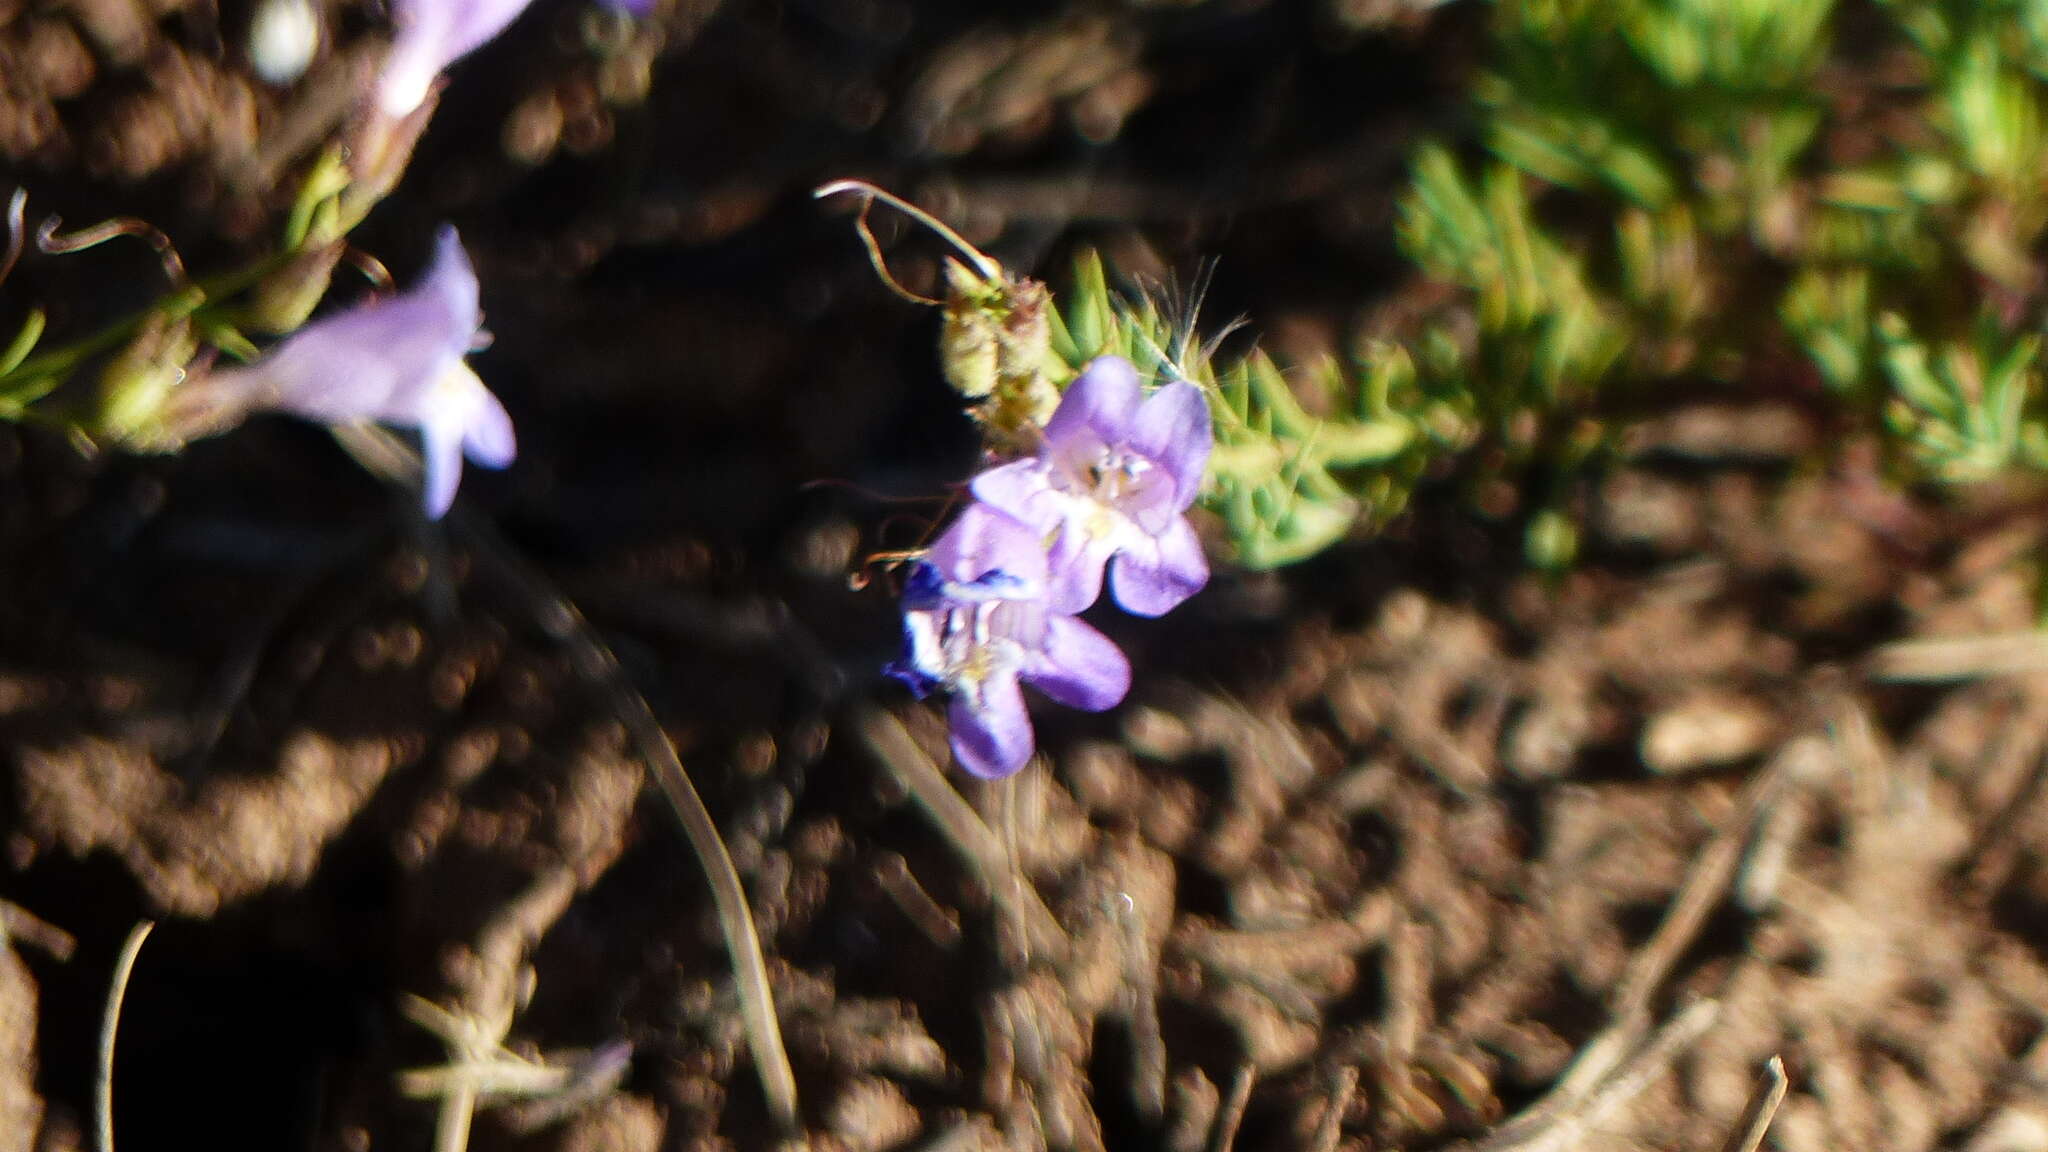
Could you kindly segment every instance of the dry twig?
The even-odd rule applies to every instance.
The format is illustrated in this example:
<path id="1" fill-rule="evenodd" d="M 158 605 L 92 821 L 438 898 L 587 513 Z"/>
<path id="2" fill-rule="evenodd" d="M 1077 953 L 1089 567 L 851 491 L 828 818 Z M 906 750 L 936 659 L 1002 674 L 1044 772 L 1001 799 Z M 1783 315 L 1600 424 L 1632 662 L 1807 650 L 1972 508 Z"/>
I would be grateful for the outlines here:
<path id="1" fill-rule="evenodd" d="M 434 1146 L 437 1152 L 459 1152 L 465 1148 L 475 1109 L 493 1098 L 512 1098 L 533 1102 L 515 1121 L 514 1128 L 528 1132 L 615 1088 L 631 1057 L 631 1045 L 616 1043 L 566 1059 L 530 1061 L 503 1046 L 512 1016 L 508 1007 L 487 1017 L 449 1010 L 418 997 L 408 996 L 400 1004 L 405 1018 L 435 1035 L 447 1049 L 449 1061 L 442 1066 L 402 1070 L 397 1081 L 402 1096 L 442 1101 Z"/>
<path id="2" fill-rule="evenodd" d="M 1248 1063 L 1240 1066 L 1233 1077 L 1229 1093 L 1218 1112 L 1206 1152 L 1231 1152 L 1248 1103 L 1255 1075 L 1254 1066 Z"/>
<path id="3" fill-rule="evenodd" d="M 1585 1136 L 1667 1071 L 1675 1059 L 1705 1033 L 1720 1013 L 1719 1001 L 1702 1000 L 1693 1002 L 1667 1022 L 1596 1087 L 1544 1115 L 1533 1117 L 1533 1123 L 1512 1123 L 1474 1147 L 1472 1152 L 1564 1152 L 1581 1144 Z"/>
<path id="4" fill-rule="evenodd" d="M 16 940 L 33 945 L 52 958 L 60 962 L 68 961 L 75 952 L 76 941 L 72 934 L 40 918 L 11 902 L 0 900 L 0 942 Z"/>
<path id="5" fill-rule="evenodd" d="M 1788 1080 L 1781 1056 L 1773 1055 L 1766 1063 L 1757 1087 L 1745 1109 L 1743 1123 L 1732 1132 L 1729 1140 L 1723 1147 L 1723 1152 L 1756 1152 L 1787 1092 Z"/>

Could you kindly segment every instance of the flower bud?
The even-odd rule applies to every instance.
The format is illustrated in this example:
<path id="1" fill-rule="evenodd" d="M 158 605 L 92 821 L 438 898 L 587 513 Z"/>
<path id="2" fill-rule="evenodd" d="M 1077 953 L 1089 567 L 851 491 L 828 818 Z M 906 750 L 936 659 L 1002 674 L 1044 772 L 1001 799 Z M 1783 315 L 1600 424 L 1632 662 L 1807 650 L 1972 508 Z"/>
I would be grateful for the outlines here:
<path id="1" fill-rule="evenodd" d="M 979 402 L 995 390 L 998 366 L 998 331 L 1000 327 L 1000 288 L 993 282 L 984 279 L 960 262 L 949 257 L 944 264 L 948 290 L 940 339 L 940 361 L 947 380 L 965 397 Z"/>
<path id="2" fill-rule="evenodd" d="M 344 232 L 360 220 L 395 187 L 404 174 L 415 147 L 432 115 L 437 100 L 432 89 L 411 112 L 398 116 L 373 116 L 360 119 L 349 141 L 348 170 L 353 179 L 342 194 L 340 231 Z"/>
<path id="3" fill-rule="evenodd" d="M 339 239 L 328 243 L 306 248 L 264 278 L 255 288 L 248 316 L 249 327 L 262 333 L 280 335 L 294 331 L 304 325 L 327 291 L 335 268 L 345 246 Z"/>
<path id="4" fill-rule="evenodd" d="M 1027 278 L 985 279 L 958 261 L 947 260 L 948 292 L 941 335 L 941 359 L 948 381 L 967 398 L 980 401 L 974 412 L 994 450 L 1003 455 L 1021 454 L 1033 449 L 1040 429 L 1057 408 L 1061 397 L 1050 370 L 1056 359 L 1051 347 L 1050 294 L 1043 282 Z"/>
<path id="5" fill-rule="evenodd" d="M 182 382 L 198 346 L 188 317 L 156 312 L 147 319 L 134 339 L 105 365 L 99 383 L 97 427 L 102 434 L 126 446 L 151 451 L 173 450 L 183 444 L 182 438 L 166 433 L 161 417 L 173 389 Z"/>

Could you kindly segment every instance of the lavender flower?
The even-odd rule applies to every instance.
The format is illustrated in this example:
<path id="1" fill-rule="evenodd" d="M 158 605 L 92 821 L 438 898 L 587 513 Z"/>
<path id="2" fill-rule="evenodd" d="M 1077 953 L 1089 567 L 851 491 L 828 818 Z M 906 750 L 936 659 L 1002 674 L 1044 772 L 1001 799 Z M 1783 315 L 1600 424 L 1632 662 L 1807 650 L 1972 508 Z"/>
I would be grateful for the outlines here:
<path id="1" fill-rule="evenodd" d="M 501 33 L 523 10 L 530 0 L 393 0 L 395 36 L 377 81 L 377 107 L 394 121 L 410 115 L 425 100 L 436 78 L 452 63 Z"/>
<path id="2" fill-rule="evenodd" d="M 412 290 L 311 322 L 249 367 L 216 372 L 224 385 L 247 390 L 254 405 L 333 424 L 373 420 L 420 430 L 425 466 L 425 510 L 438 519 L 452 505 L 464 455 L 479 466 L 502 469 L 515 457 L 515 438 L 509 414 L 464 361 L 481 334 L 478 281 L 453 227 L 441 230 L 431 265 Z"/>
<path id="3" fill-rule="evenodd" d="M 975 775 L 995 779 L 1021 770 L 1034 751 L 1034 736 L 1020 688 L 1028 683 L 1057 702 L 1092 712 L 1114 707 L 1129 690 L 1130 666 L 1118 647 L 1096 630 L 1045 602 L 1046 560 L 1039 537 L 1030 528 L 988 507 L 972 504 L 941 536 L 913 571 L 904 593 L 905 647 L 903 658 L 886 669 L 921 697 L 935 689 L 949 690 L 951 743 L 960 763 Z"/>
<path id="4" fill-rule="evenodd" d="M 1070 386 L 1045 428 L 1039 455 L 985 471 L 972 482 L 978 499 L 1039 531 L 1049 551 L 1048 607 L 1067 614 L 1085 609 L 1100 593 L 1106 566 L 1116 560 L 1109 577 L 1115 600 L 1126 610 L 1142 616 L 1160 616 L 1198 591 L 1208 580 L 1208 568 L 1197 536 L 1183 514 L 1198 494 L 1213 439 L 1207 403 L 1197 386 L 1177 380 L 1144 397 L 1135 368 L 1120 356 L 1095 359 Z"/>

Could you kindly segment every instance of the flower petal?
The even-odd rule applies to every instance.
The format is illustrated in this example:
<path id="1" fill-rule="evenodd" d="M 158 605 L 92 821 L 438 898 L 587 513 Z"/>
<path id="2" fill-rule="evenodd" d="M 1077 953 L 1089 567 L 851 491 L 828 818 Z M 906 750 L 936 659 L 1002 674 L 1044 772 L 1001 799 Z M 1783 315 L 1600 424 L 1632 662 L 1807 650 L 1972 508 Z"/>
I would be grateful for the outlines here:
<path id="1" fill-rule="evenodd" d="M 1143 397 L 1137 373 L 1129 361 L 1117 356 L 1101 356 L 1091 362 L 1069 386 L 1045 428 L 1047 455 L 1060 456 L 1068 446 L 1092 432 L 1104 442 L 1115 443 L 1125 438 Z"/>
<path id="2" fill-rule="evenodd" d="M 462 433 L 463 451 L 470 461 L 484 468 L 501 469 L 509 466 L 516 456 L 516 439 L 511 418 L 501 402 L 472 375 L 475 391 L 472 411 Z"/>
<path id="3" fill-rule="evenodd" d="M 1156 549 L 1126 550 L 1118 554 L 1110 574 L 1111 591 L 1118 604 L 1132 614 L 1149 617 L 1161 616 L 1200 590 L 1207 583 L 1209 569 L 1198 537 L 1185 517 L 1179 517 L 1157 540 Z"/>
<path id="4" fill-rule="evenodd" d="M 439 235 L 434 258 L 422 278 L 409 291 L 315 320 L 281 342 L 252 367 L 265 397 L 263 406 L 334 424 L 373 420 L 415 427 L 425 420 L 441 375 L 466 354 L 480 323 L 477 280 L 454 230 L 446 227 Z"/>
<path id="5" fill-rule="evenodd" d="M 900 657 L 883 668 L 884 674 L 903 682 L 917 699 L 922 699 L 944 684 L 944 659 L 938 634 L 939 622 L 931 611 L 909 610 L 905 613 L 902 651 Z M 930 573 L 930 566 L 920 564 L 917 569 Z"/>
<path id="6" fill-rule="evenodd" d="M 1186 506 L 1180 500 L 1177 479 L 1164 467 L 1148 469 L 1125 485 L 1114 501 L 1114 507 L 1148 536 L 1157 536 L 1166 531 L 1173 521 L 1180 517 Z"/>
<path id="7" fill-rule="evenodd" d="M 437 342 L 416 323 L 419 310 L 412 301 L 394 300 L 365 306 L 314 322 L 279 344 L 251 369 L 260 381 L 263 406 L 331 424 L 387 418 L 395 397 L 418 393 L 446 362 Z"/>
<path id="8" fill-rule="evenodd" d="M 395 41 L 384 62 L 377 81 L 377 105 L 382 114 L 395 121 L 406 117 L 424 102 L 445 62 L 441 61 L 434 45 L 423 39 L 408 39 L 401 37 Z"/>
<path id="9" fill-rule="evenodd" d="M 439 520 L 452 505 L 460 479 L 462 464 L 462 426 L 452 421 L 437 420 L 423 423 L 420 427 L 424 468 L 423 506 L 429 519 Z"/>
<path id="10" fill-rule="evenodd" d="M 444 225 L 437 233 L 433 257 L 413 290 L 414 294 L 433 301 L 441 310 L 441 320 L 452 344 L 459 339 L 464 354 L 471 350 L 470 345 L 482 323 L 479 283 L 473 266 L 454 226 Z"/>
<path id="11" fill-rule="evenodd" d="M 902 606 L 906 612 L 930 613 L 943 608 L 947 584 L 943 573 L 926 561 L 916 561 L 911 565 L 900 599 Z"/>
<path id="12" fill-rule="evenodd" d="M 408 116 L 424 100 L 434 80 L 447 66 L 497 35 L 522 12 L 530 0 L 397 0 L 393 16 L 397 31 L 378 80 L 379 109 L 392 118 Z"/>
<path id="13" fill-rule="evenodd" d="M 1184 511 L 1197 497 L 1214 440 L 1208 401 L 1199 388 L 1189 382 L 1177 380 L 1168 383 L 1146 398 L 1135 415 L 1129 444 L 1173 477 L 1176 508 Z"/>
<path id="14" fill-rule="evenodd" d="M 1099 598 L 1105 568 L 1114 549 L 1113 540 L 1090 535 L 1078 518 L 1069 517 L 1064 523 L 1053 541 L 1046 558 L 1048 573 L 1044 596 L 1048 607 L 1056 613 L 1071 614 L 1085 610 Z"/>
<path id="15" fill-rule="evenodd" d="M 925 559 L 952 583 L 974 583 L 993 573 L 1002 573 L 1017 583 L 1015 594 L 1004 594 L 1005 599 L 1027 599 L 1035 597 L 1045 582 L 1046 562 L 1040 535 L 1014 518 L 981 503 L 974 503 L 962 512 L 932 546 Z"/>
<path id="16" fill-rule="evenodd" d="M 1059 514 L 1056 496 L 1051 490 L 1050 470 L 1044 462 L 1034 457 L 1016 461 L 982 472 L 973 479 L 971 489 L 977 500 L 1019 521 L 1041 533 L 1049 532 Z"/>
<path id="17" fill-rule="evenodd" d="M 1117 705 L 1129 691 L 1132 673 L 1128 660 L 1115 643 L 1089 625 L 1068 615 L 1048 618 L 1043 652 L 1024 676 L 1028 683 L 1058 703 L 1087 711 L 1102 711 Z"/>
<path id="18" fill-rule="evenodd" d="M 1018 681 L 1014 677 L 996 676 L 982 683 L 978 702 L 970 700 L 967 693 L 955 694 L 949 706 L 950 743 L 965 770 L 983 778 L 999 778 L 1013 774 L 1026 765 L 1036 745 Z"/>

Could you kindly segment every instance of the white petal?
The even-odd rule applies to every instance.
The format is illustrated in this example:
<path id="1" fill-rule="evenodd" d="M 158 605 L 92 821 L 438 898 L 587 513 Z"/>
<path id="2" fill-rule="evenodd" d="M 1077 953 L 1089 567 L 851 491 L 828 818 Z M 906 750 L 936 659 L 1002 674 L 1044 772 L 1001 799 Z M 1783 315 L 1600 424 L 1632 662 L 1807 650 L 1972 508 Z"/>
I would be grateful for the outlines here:
<path id="1" fill-rule="evenodd" d="M 462 467 L 462 426 L 443 421 L 433 421 L 421 425 L 424 478 L 423 505 L 429 519 L 439 520 L 452 505 L 460 479 Z"/>
<path id="2" fill-rule="evenodd" d="M 516 440 L 511 419 L 501 402 L 471 374 L 474 390 L 473 408 L 464 428 L 462 440 L 465 454 L 471 462 L 485 468 L 502 469 L 512 462 L 516 454 Z"/>

